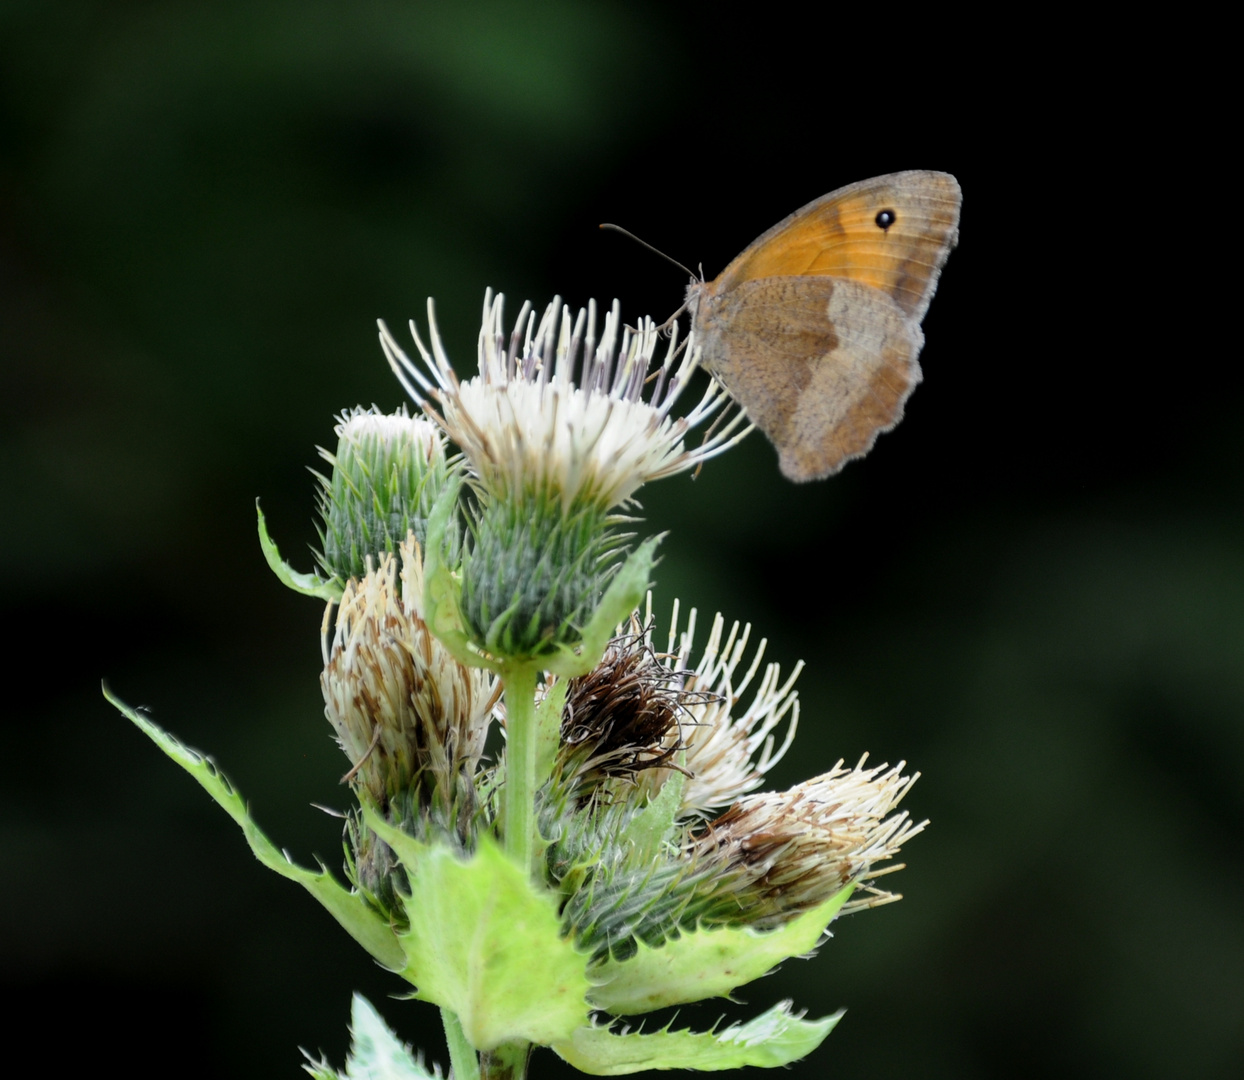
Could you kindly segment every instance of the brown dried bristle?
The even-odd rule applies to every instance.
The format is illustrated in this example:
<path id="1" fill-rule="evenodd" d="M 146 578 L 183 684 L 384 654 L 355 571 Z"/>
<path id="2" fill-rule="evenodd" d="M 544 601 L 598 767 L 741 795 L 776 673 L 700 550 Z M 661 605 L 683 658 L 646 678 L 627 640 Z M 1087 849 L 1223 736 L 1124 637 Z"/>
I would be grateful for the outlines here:
<path id="1" fill-rule="evenodd" d="M 686 705 L 706 699 L 703 693 L 684 690 L 682 674 L 670 670 L 653 651 L 636 621 L 631 633 L 612 638 L 595 670 L 570 681 L 560 727 L 563 752 L 576 762 L 580 788 L 614 777 L 632 778 L 643 770 L 661 767 L 677 768 L 675 757 L 685 746 L 682 725 L 691 722 Z"/>

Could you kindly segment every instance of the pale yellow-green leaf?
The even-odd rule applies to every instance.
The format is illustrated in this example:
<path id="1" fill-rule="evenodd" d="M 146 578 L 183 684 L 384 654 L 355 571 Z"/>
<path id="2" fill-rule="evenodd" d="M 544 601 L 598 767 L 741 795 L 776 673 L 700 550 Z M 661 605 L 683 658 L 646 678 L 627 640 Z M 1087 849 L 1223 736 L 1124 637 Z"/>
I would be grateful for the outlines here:
<path id="1" fill-rule="evenodd" d="M 643 808 L 632 815 L 619 835 L 619 842 L 632 844 L 636 848 L 636 861 L 653 861 L 659 857 L 665 844 L 672 836 L 685 782 L 685 775 L 672 769 L 656 796 Z"/>
<path id="2" fill-rule="evenodd" d="M 321 1060 L 303 1068 L 318 1080 L 437 1080 L 440 1074 L 425 1066 L 421 1058 L 397 1038 L 368 1001 L 357 992 L 353 998 L 351 1014 L 351 1047 L 345 1070 L 340 1073 Z"/>
<path id="3" fill-rule="evenodd" d="M 145 716 L 118 700 L 104 687 L 105 698 L 140 728 L 174 761 L 190 773 L 211 796 L 240 826 L 254 854 L 265 866 L 305 887 L 370 954 L 387 969 L 400 970 L 406 962 L 397 937 L 387 922 L 360 895 L 345 888 L 322 865 L 318 872 L 297 866 L 267 838 L 250 817 L 244 801 L 215 765 L 211 759 L 184 745 Z"/>
<path id="4" fill-rule="evenodd" d="M 455 1012 L 467 1038 L 478 1050 L 489 1050 L 507 1041 L 522 1040 L 543 1044 L 567 1037 L 587 1019 L 585 957 L 562 937 L 554 898 L 531 884 L 527 876 L 512 864 L 487 833 L 479 837 L 475 853 L 465 861 L 449 850 L 417 842 L 369 815 L 368 822 L 397 854 L 408 874 L 411 892 L 404 902 L 411 927 L 400 938 L 408 960 L 403 975 L 417 987 L 417 996 Z"/>
<path id="5" fill-rule="evenodd" d="M 560 743 L 561 714 L 564 706 L 567 689 L 566 680 L 558 679 L 536 708 L 536 727 L 537 735 L 535 781 L 537 787 L 541 786 L 551 773 Z"/>
<path id="6" fill-rule="evenodd" d="M 749 928 L 718 928 L 687 932 L 653 949 L 640 941 L 636 955 L 622 961 L 610 959 L 590 971 L 594 986 L 588 995 L 593 1005 L 619 1015 L 637 1014 L 660 1008 L 729 994 L 736 988 L 762 976 L 783 960 L 810 952 L 850 894 L 850 886 L 820 906 L 809 911 L 777 930 L 759 931 Z"/>
<path id="7" fill-rule="evenodd" d="M 471 643 L 463 628 L 459 605 L 461 586 L 452 569 L 446 562 L 444 556 L 446 537 L 457 509 L 461 478 L 455 475 L 437 498 L 429 515 L 427 529 L 427 541 L 424 551 L 424 604 L 426 622 L 433 634 L 454 658 L 464 665 L 483 667 L 496 672 L 500 665 L 492 658 L 484 655 Z"/>
<path id="8" fill-rule="evenodd" d="M 594 1025 L 577 1030 L 571 1040 L 554 1044 L 553 1050 L 571 1065 L 588 1075 L 617 1076 L 652 1070 L 689 1069 L 701 1071 L 716 1071 L 745 1067 L 781 1067 L 803 1058 L 819 1046 L 840 1019 L 842 1012 L 812 1022 L 790 1014 L 789 1002 L 780 1003 L 752 1021 L 716 1032 L 671 1031 L 667 1029 L 649 1034 L 638 1032 L 614 1034 L 607 1028 Z"/>
<path id="9" fill-rule="evenodd" d="M 343 590 L 341 584 L 332 579 L 325 579 L 315 572 L 309 574 L 296 571 L 281 559 L 277 545 L 270 537 L 266 528 L 266 522 L 257 500 L 258 530 L 262 551 L 269 566 L 281 582 L 298 593 L 334 602 L 340 599 Z"/>

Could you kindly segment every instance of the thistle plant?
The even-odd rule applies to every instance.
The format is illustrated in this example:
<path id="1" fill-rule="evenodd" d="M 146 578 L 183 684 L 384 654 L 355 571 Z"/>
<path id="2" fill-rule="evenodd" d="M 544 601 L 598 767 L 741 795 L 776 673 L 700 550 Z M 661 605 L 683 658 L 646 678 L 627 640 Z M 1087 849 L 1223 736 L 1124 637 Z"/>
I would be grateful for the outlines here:
<path id="1" fill-rule="evenodd" d="M 594 304 L 574 315 L 556 300 L 539 317 L 526 305 L 507 335 L 502 296 L 485 295 L 477 375 L 461 381 L 449 363 L 429 301 L 427 343 L 412 321 L 413 359 L 382 323 L 380 345 L 418 413 L 343 412 L 320 484 L 320 569 L 302 574 L 283 561 L 259 514 L 261 549 L 284 584 L 327 603 L 321 625 L 325 714 L 347 761 L 343 779 L 355 802 L 346 819 L 344 884 L 328 871 L 298 868 L 254 826 L 241 799 L 209 759 L 183 746 L 140 713 L 113 702 L 200 782 L 240 824 L 260 861 L 309 889 L 352 936 L 418 998 L 440 1007 L 455 1080 L 520 1080 L 540 1046 L 591 1075 L 621 1075 L 653 1069 L 787 1065 L 816 1049 L 842 1015 L 806 1020 L 785 1001 L 745 1024 L 705 1031 L 628 1029 L 623 1018 L 733 992 L 788 958 L 813 952 L 836 916 L 898 898 L 877 884 L 904 843 L 923 828 L 895 809 L 915 779 L 898 766 L 837 765 L 785 792 L 761 792 L 766 774 L 790 748 L 799 723 L 798 664 L 785 676 L 749 627 L 716 616 L 699 645 L 696 612 L 659 624 L 651 590 L 658 537 L 640 537 L 637 493 L 645 483 L 699 467 L 747 434 L 746 420 L 715 381 L 675 416 L 699 357 L 693 340 L 664 339 L 650 319 L 624 328 L 616 301 L 598 334 Z M 367 1002 L 355 998 L 353 1058 L 340 1075 L 323 1060 L 305 1066 L 313 1076 L 439 1077 L 386 1030 Z M 691 447 L 692 431 L 712 420 L 711 431 Z"/>

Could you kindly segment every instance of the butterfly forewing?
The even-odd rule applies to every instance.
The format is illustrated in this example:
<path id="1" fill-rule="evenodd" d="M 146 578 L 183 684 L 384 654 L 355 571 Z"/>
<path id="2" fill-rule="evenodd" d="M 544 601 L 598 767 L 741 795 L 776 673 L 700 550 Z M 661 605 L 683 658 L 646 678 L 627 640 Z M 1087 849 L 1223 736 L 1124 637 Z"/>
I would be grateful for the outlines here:
<path id="1" fill-rule="evenodd" d="M 909 171 L 858 182 L 821 197 L 799 210 L 758 238 L 707 288 L 722 293 L 747 280 L 778 276 L 806 275 L 843 277 L 880 289 L 890 295 L 911 319 L 921 320 L 936 287 L 937 276 L 956 239 L 961 195 L 958 183 L 948 173 Z"/>

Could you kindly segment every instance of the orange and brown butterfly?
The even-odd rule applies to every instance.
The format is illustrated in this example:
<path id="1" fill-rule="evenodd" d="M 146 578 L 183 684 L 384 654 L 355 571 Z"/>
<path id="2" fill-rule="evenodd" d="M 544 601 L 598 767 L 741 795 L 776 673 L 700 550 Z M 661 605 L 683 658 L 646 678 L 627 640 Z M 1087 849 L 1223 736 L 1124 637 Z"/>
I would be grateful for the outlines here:
<path id="1" fill-rule="evenodd" d="M 851 184 L 809 203 L 753 241 L 713 282 L 693 281 L 686 295 L 702 363 L 726 388 L 778 449 L 782 474 L 798 482 L 835 474 L 848 460 L 867 454 L 878 434 L 894 427 L 903 415 L 904 404 L 921 377 L 918 356 L 924 340 L 920 324 L 935 291 L 940 271 L 957 240 L 962 191 L 952 175 L 931 171 L 904 171 Z"/>

